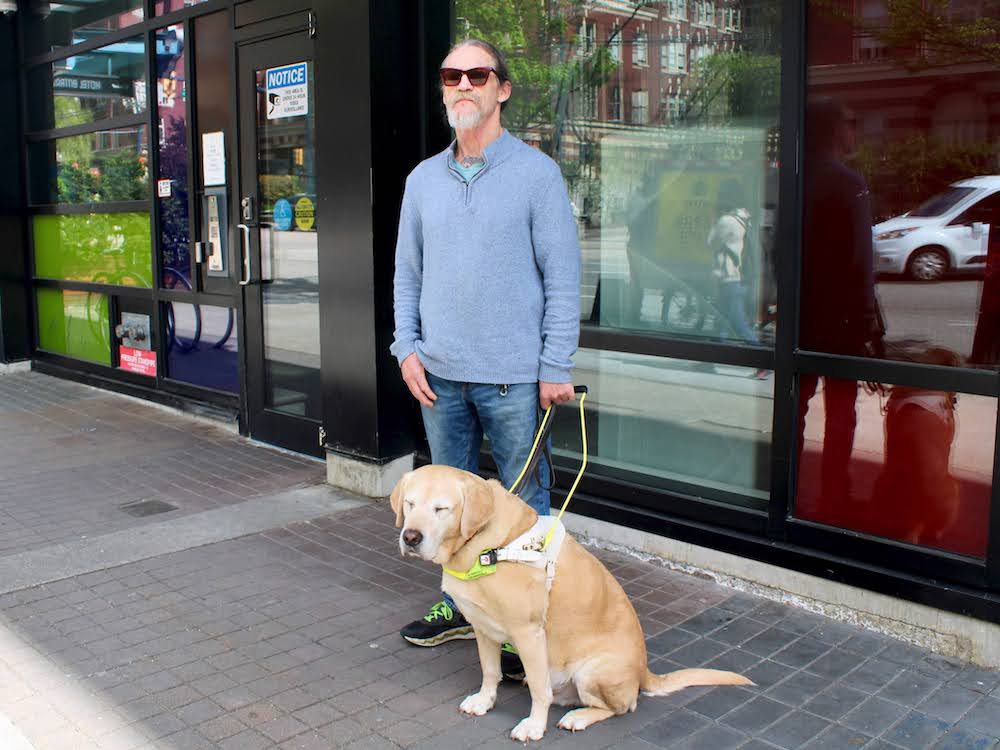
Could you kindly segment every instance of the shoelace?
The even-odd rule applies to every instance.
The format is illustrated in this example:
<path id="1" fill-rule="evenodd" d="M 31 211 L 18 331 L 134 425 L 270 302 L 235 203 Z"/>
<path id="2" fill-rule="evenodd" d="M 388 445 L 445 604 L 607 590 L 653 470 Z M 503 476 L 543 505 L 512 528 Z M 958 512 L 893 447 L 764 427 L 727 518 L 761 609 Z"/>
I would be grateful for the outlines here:
<path id="1" fill-rule="evenodd" d="M 447 620 L 451 620 L 454 614 L 453 609 L 444 601 L 440 601 L 432 607 L 429 613 L 424 618 L 426 622 L 431 622 L 442 617 Z"/>

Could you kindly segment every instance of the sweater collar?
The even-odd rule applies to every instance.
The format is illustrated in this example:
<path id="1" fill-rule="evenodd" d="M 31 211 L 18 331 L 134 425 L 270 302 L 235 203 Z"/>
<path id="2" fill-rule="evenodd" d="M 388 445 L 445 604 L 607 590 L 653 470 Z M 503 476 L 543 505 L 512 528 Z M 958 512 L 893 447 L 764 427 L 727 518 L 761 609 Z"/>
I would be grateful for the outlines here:
<path id="1" fill-rule="evenodd" d="M 498 137 L 485 147 L 483 154 L 487 167 L 494 165 L 502 161 L 511 151 L 517 140 L 504 128 Z M 447 165 L 450 160 L 454 160 L 455 150 L 457 139 L 454 139 L 443 153 Z"/>

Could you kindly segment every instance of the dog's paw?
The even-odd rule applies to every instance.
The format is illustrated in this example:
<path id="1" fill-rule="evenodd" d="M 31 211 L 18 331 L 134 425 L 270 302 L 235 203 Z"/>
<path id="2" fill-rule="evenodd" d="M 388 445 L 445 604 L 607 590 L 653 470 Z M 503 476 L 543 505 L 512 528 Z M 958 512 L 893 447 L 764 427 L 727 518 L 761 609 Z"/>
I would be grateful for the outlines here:
<path id="1" fill-rule="evenodd" d="M 530 740 L 541 740 L 545 731 L 545 727 L 544 723 L 535 721 L 529 717 L 522 720 L 512 731 L 510 737 L 515 740 L 526 743 Z"/>
<path id="2" fill-rule="evenodd" d="M 495 700 L 495 696 L 488 696 L 481 692 L 465 697 L 458 709 L 463 713 L 476 716 L 481 716 L 488 712 L 494 706 Z"/>
<path id="3" fill-rule="evenodd" d="M 587 716 L 583 714 L 584 709 L 574 709 L 567 712 L 558 722 L 557 726 L 562 729 L 574 732 L 586 729 L 592 722 Z"/>

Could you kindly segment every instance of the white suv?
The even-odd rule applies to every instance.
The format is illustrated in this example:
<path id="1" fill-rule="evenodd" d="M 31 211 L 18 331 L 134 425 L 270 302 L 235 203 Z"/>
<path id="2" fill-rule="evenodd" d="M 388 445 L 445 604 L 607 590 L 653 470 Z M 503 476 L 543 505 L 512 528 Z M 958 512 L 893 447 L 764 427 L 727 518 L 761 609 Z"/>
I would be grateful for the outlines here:
<path id="1" fill-rule="evenodd" d="M 876 273 L 905 274 L 916 280 L 931 281 L 939 279 L 949 271 L 982 271 L 985 267 L 990 223 L 1000 224 L 1000 175 L 971 178 L 954 183 L 948 189 L 901 216 L 892 218 L 873 227 L 875 266 Z"/>

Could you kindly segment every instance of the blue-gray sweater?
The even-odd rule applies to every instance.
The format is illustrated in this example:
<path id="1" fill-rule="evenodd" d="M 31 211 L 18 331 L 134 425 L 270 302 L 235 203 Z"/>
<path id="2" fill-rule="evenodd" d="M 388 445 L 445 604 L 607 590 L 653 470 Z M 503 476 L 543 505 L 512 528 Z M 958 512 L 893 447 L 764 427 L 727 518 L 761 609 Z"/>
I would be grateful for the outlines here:
<path id="1" fill-rule="evenodd" d="M 484 149 L 486 164 L 467 184 L 450 162 L 451 148 L 422 162 L 408 176 L 400 215 L 394 287 L 396 337 L 390 349 L 400 363 L 414 351 L 429 372 L 446 379 L 463 382 L 510 384 L 541 381 L 571 383 L 571 357 L 577 347 L 579 331 L 580 256 L 575 224 L 562 175 L 555 161 L 505 131 Z"/>

